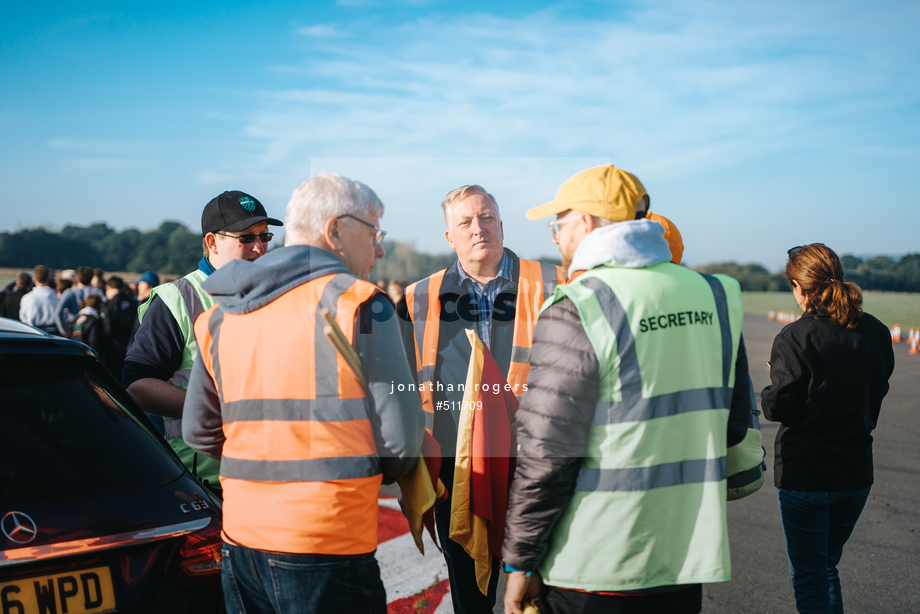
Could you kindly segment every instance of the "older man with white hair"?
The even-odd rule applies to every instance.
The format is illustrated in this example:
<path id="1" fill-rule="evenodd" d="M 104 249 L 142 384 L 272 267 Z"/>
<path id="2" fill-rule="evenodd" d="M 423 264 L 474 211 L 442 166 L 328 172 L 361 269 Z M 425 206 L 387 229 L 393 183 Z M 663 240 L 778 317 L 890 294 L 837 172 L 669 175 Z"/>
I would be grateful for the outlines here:
<path id="1" fill-rule="evenodd" d="M 381 482 L 392 483 L 413 469 L 420 453 L 424 420 L 418 396 L 409 389 L 413 380 L 401 343 L 399 326 L 390 298 L 368 280 L 377 259 L 384 256 L 379 222 L 385 207 L 367 185 L 330 173 L 319 173 L 296 188 L 286 209 L 287 245 L 253 262 L 232 261 L 201 284 L 218 302 L 195 323 L 199 357 L 194 366 L 184 409 L 183 431 L 187 444 L 221 463 L 225 544 L 222 580 L 229 612 L 386 612 L 386 597 L 376 560 L 378 495 Z M 330 311 L 361 362 L 351 366 L 324 334 L 323 309 Z"/>

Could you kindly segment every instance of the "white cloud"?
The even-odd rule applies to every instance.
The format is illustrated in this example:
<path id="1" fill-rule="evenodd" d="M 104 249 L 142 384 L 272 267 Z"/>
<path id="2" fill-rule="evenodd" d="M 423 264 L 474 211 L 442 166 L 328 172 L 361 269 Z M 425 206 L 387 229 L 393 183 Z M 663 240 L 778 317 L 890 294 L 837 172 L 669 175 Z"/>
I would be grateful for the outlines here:
<path id="1" fill-rule="evenodd" d="M 334 24 L 314 24 L 316 25 L 302 26 L 297 28 L 296 33 L 303 36 L 318 38 L 329 38 L 345 36 L 347 33 L 339 28 Z"/>
<path id="2" fill-rule="evenodd" d="M 893 80 L 890 74 L 859 70 L 852 65 L 845 42 L 832 29 L 855 29 L 861 21 L 845 10 L 828 20 L 825 10 L 760 7 L 729 8 L 674 3 L 634 13 L 629 19 L 570 18 L 548 9 L 516 20 L 484 15 L 465 15 L 456 19 L 430 18 L 353 34 L 348 44 L 332 40 L 315 41 L 319 59 L 292 68 L 317 85 L 265 92 L 266 103 L 245 127 L 246 134 L 264 144 L 263 166 L 287 162 L 304 155 L 513 155 L 539 153 L 554 155 L 613 155 L 667 175 L 710 170 L 767 149 L 794 148 L 822 125 L 820 113 L 802 114 L 803 107 L 821 107 L 829 113 L 852 114 L 867 99 L 882 108 L 899 102 L 885 87 Z M 917 95 L 917 87 L 899 84 L 909 97 Z M 917 67 L 901 69 L 920 77 Z M 874 55 L 885 56 L 883 41 Z"/>
<path id="3" fill-rule="evenodd" d="M 920 45 L 913 33 L 920 7 L 824 3 L 716 3 L 671 1 L 620 12 L 594 5 L 592 15 L 571 16 L 568 7 L 540 10 L 515 19 L 482 14 L 422 17 L 398 24 L 362 17 L 360 22 L 305 26 L 299 30 L 302 56 L 270 67 L 278 87 L 258 93 L 258 104 L 240 129 L 253 145 L 251 155 L 212 169 L 215 183 L 228 177 L 251 181 L 280 203 L 311 171 L 334 170 L 369 183 L 387 203 L 387 228 L 396 239 L 417 238 L 420 250 L 444 251 L 438 214 L 428 214 L 448 189 L 476 181 L 499 193 L 511 245 L 525 246 L 523 256 L 553 253 L 545 229 L 521 222 L 524 209 L 550 199 L 561 182 L 580 169 L 606 160 L 636 172 L 685 232 L 688 257 L 698 263 L 757 250 L 783 255 L 772 242 L 797 244 L 788 217 L 846 236 L 822 221 L 824 200 L 835 209 L 861 201 L 860 186 L 847 192 L 846 179 L 812 174 L 812 159 L 849 161 L 882 160 L 894 169 L 912 164 L 920 132 L 915 110 L 920 107 L 920 64 L 904 60 L 918 56 Z M 738 222 L 763 219 L 754 238 L 737 231 Z M 815 204 L 804 214 L 796 209 L 804 200 Z M 879 132 L 872 122 L 882 122 L 889 132 Z"/>

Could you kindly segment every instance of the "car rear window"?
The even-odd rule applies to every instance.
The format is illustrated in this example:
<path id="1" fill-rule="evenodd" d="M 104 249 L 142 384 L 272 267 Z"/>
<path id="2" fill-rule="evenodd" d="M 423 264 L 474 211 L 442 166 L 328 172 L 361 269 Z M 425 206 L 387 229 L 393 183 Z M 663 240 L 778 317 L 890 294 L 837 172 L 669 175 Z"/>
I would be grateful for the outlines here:
<path id="1" fill-rule="evenodd" d="M 182 472 L 181 467 L 125 407 L 123 394 L 92 360 L 73 356 L 0 354 L 0 507 L 35 505 L 127 493 L 157 487 L 176 479 Z"/>

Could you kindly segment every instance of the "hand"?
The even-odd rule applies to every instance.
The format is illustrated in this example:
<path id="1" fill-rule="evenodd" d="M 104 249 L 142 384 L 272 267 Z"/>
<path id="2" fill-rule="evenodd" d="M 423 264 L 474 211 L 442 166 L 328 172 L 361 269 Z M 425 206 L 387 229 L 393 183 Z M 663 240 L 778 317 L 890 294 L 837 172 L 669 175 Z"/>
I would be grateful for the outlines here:
<path id="1" fill-rule="evenodd" d="M 505 614 L 523 614 L 523 601 L 538 597 L 542 586 L 542 582 L 537 571 L 528 578 L 525 572 L 511 572 L 506 575 L 506 587 L 504 599 Z"/>

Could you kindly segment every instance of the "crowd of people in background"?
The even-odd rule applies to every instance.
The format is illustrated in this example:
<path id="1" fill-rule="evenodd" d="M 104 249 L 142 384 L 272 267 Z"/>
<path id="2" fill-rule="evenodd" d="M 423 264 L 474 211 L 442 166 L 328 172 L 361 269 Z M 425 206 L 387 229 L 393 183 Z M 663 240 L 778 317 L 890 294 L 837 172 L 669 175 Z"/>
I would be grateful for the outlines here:
<path id="1" fill-rule="evenodd" d="M 160 283 L 158 273 L 147 271 L 138 279 L 128 282 L 118 275 L 107 275 L 102 269 L 83 266 L 73 269 L 54 271 L 43 265 L 38 265 L 30 272 L 24 271 L 17 274 L 16 279 L 0 291 L 0 317 L 18 320 L 51 334 L 78 340 L 90 346 L 99 356 L 104 365 L 120 379 L 126 353 L 137 327 L 137 307 L 149 297 L 151 289 Z"/>

